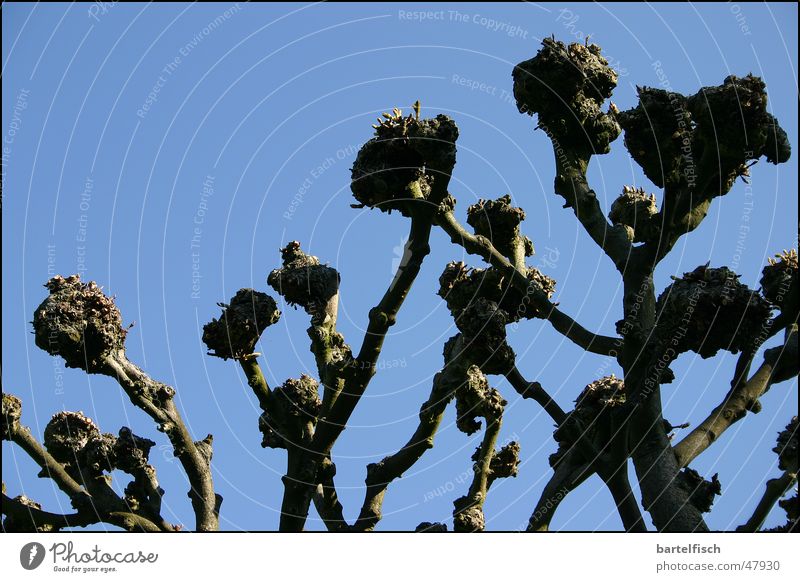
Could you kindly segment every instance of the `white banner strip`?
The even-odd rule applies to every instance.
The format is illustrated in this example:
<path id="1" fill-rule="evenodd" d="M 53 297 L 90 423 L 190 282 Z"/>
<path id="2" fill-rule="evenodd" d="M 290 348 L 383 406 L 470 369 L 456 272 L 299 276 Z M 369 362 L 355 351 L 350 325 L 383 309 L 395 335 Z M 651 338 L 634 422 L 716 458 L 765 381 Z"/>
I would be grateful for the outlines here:
<path id="1" fill-rule="evenodd" d="M 779 580 L 798 579 L 797 538 L 784 534 L 607 534 L 601 533 L 509 534 L 323 534 L 230 533 L 210 534 L 82 534 L 3 534 L 0 538 L 0 566 L 14 580 L 84 579 L 118 581 L 184 579 L 188 576 L 200 576 L 203 580 L 260 579 L 376 581 L 454 579 L 463 574 L 465 580 L 517 580 L 519 575 L 535 580 L 608 574 L 619 580 Z"/>

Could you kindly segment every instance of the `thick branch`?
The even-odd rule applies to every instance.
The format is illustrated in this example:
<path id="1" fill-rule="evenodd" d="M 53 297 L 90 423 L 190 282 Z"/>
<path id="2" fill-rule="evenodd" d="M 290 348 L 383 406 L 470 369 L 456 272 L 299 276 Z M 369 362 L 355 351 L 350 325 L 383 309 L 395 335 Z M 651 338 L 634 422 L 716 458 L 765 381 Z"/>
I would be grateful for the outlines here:
<path id="1" fill-rule="evenodd" d="M 662 207 L 659 213 L 653 217 L 654 223 L 662 225 L 658 240 L 647 241 L 644 246 L 646 253 L 653 257 L 654 265 L 666 257 L 681 237 L 697 229 L 706 217 L 714 199 L 727 194 L 734 185 L 736 176 L 724 176 L 720 174 L 716 159 L 713 164 L 706 165 L 703 172 L 710 175 L 700 186 L 665 184 Z"/>
<path id="2" fill-rule="evenodd" d="M 280 531 L 285 531 L 297 523 L 304 524 L 307 517 L 311 497 L 316 487 L 316 464 L 305 470 L 303 466 L 302 451 L 299 447 L 290 444 L 287 448 L 287 472 L 282 478 L 284 486 L 284 495 L 282 500 L 280 520 Z M 308 496 L 303 495 L 307 491 L 309 492 Z M 302 530 L 302 526 L 297 531 Z"/>
<path id="3" fill-rule="evenodd" d="M 128 512 L 113 512 L 104 518 L 105 522 L 115 525 L 129 532 L 138 532 L 155 533 L 164 531 L 159 526 L 143 516 Z"/>
<path id="4" fill-rule="evenodd" d="M 577 448 L 572 448 L 556 466 L 553 474 L 544 489 L 529 520 L 527 532 L 548 531 L 556 510 L 565 497 L 593 474 L 589 463 L 581 460 L 577 452 Z"/>
<path id="5" fill-rule="evenodd" d="M 663 532 L 706 532 L 708 528 L 699 509 L 690 502 L 687 493 L 678 484 L 680 468 L 669 440 L 665 432 L 661 410 L 660 393 L 656 392 L 637 408 L 631 429 L 632 437 L 632 457 L 642 493 L 642 505 L 649 512 L 658 531 Z"/>
<path id="6" fill-rule="evenodd" d="M 376 366 L 386 334 L 395 321 L 398 313 L 420 270 L 423 260 L 430 253 L 429 240 L 433 215 L 436 206 L 430 206 L 429 202 L 418 201 L 419 206 L 412 216 L 409 237 L 401 264 L 392 282 L 377 306 L 370 310 L 368 327 L 358 356 L 346 370 L 345 385 L 326 418 L 320 420 L 310 446 L 299 466 L 296 478 L 289 482 L 284 492 L 284 505 L 299 509 L 291 514 L 282 514 L 280 531 L 301 531 L 305 521 L 309 504 L 316 485 L 309 482 L 317 480 L 315 476 L 320 459 L 328 457 L 334 444 L 346 425 L 352 413 L 376 371 Z M 444 198 L 446 190 L 430 197 L 434 200 Z M 418 189 L 419 185 L 412 183 L 409 187 Z"/>
<path id="7" fill-rule="evenodd" d="M 91 500 L 89 495 L 80 484 L 69 475 L 64 466 L 55 459 L 45 449 L 33 436 L 28 428 L 20 425 L 10 427 L 10 439 L 23 449 L 42 469 L 40 476 L 52 479 L 61 490 L 70 498 L 73 507 L 79 510 L 91 505 Z"/>
<path id="8" fill-rule="evenodd" d="M 144 493 L 145 499 L 141 500 L 143 504 L 138 513 L 143 513 L 163 531 L 175 531 L 175 527 L 164 519 L 161 514 L 162 498 L 164 491 L 160 487 L 156 475 L 155 468 L 151 465 L 147 465 L 136 470 L 134 476 L 136 486 Z"/>
<path id="9" fill-rule="evenodd" d="M 470 234 L 457 220 L 451 211 L 437 214 L 437 224 L 449 235 L 452 242 L 464 248 L 468 253 L 478 255 L 506 275 L 514 286 L 531 299 L 531 301 L 556 330 L 582 348 L 595 354 L 617 356 L 619 341 L 614 338 L 595 334 L 587 330 L 557 308 L 556 304 L 552 303 L 543 291 L 531 288 L 530 280 L 518 270 L 483 236 Z"/>
<path id="10" fill-rule="evenodd" d="M 659 381 L 653 381 L 650 357 L 645 350 L 656 321 L 656 303 L 654 291 L 652 265 L 637 257 L 624 276 L 624 293 L 623 297 L 625 338 L 621 360 L 623 366 L 626 402 L 617 412 L 615 421 L 626 443 L 625 454 L 632 457 L 642 495 L 642 505 L 649 512 L 658 531 L 686 532 L 693 531 L 708 531 L 700 510 L 691 503 L 687 491 L 679 485 L 680 468 L 667 434 L 662 413 Z"/>
<path id="11" fill-rule="evenodd" d="M 553 475 L 546 485 L 530 519 L 527 532 L 547 531 L 557 508 L 563 499 L 595 473 L 599 461 L 591 462 L 584 461 L 577 447 L 573 447 L 555 467 Z M 646 527 L 625 471 L 626 463 L 613 472 L 604 481 L 613 497 L 626 532 L 646 532 Z M 604 461 L 600 458 L 599 463 Z"/>
<path id="12" fill-rule="evenodd" d="M 794 472 L 786 471 L 781 477 L 768 480 L 766 484 L 766 489 L 752 515 L 747 522 L 736 529 L 737 532 L 757 532 L 762 526 L 768 515 L 776 503 L 797 480 L 797 474 Z"/>
<path id="13" fill-rule="evenodd" d="M 626 532 L 646 532 L 647 529 L 637 503 L 628 478 L 627 471 L 628 464 L 626 458 L 625 461 L 608 475 L 606 476 L 601 475 L 613 497 L 619 514 Z"/>
<path id="14" fill-rule="evenodd" d="M 712 411 L 709 416 L 695 428 L 674 447 L 675 454 L 681 467 L 686 467 L 698 456 L 714 443 L 728 428 L 741 419 L 745 417 L 748 410 L 753 408 L 762 394 L 769 388 L 772 371 L 772 366 L 764 362 L 749 380 L 727 394 L 725 400 Z"/>
<path id="15" fill-rule="evenodd" d="M 721 403 L 713 410 L 711 414 L 674 447 L 675 455 L 681 468 L 686 466 L 715 442 L 732 425 L 746 416 L 748 410 L 758 411 L 759 407 L 759 398 L 775 383 L 793 377 L 797 372 L 797 362 L 796 339 L 793 348 L 790 344 L 793 335 L 796 338 L 796 332 L 790 333 L 786 346 L 767 351 L 763 363 L 748 381 L 736 384 Z"/>
<path id="16" fill-rule="evenodd" d="M 58 514 L 45 511 L 22 503 L 3 494 L 2 499 L 2 513 L 10 518 L 16 523 L 23 523 L 30 526 L 33 530 L 42 532 L 59 530 L 70 527 L 84 527 L 102 522 L 117 526 L 129 532 L 160 532 L 164 530 L 151 521 L 144 517 L 130 512 L 121 511 L 109 513 L 100 518 L 91 511 L 81 511 L 71 514 Z"/>
<path id="17" fill-rule="evenodd" d="M 382 517 L 381 510 L 386 491 L 391 482 L 399 478 L 420 459 L 425 452 L 433 447 L 435 434 L 440 424 L 446 408 L 452 397 L 452 383 L 445 380 L 447 375 L 452 376 L 456 367 L 454 363 L 445 364 L 445 369 L 434 377 L 431 392 L 426 402 L 422 404 L 419 414 L 419 424 L 408 442 L 397 452 L 383 459 L 378 463 L 368 464 L 367 471 L 365 497 L 359 517 L 353 528 L 357 531 L 371 531 Z M 458 347 L 453 352 L 458 353 Z"/>
<path id="18" fill-rule="evenodd" d="M 11 498 L 3 493 L 2 498 L 2 514 L 8 516 L 14 523 L 30 525 L 33 531 L 56 531 L 69 527 L 83 527 L 100 522 L 99 518 L 90 512 L 80 512 L 69 514 L 58 514 L 41 510 Z M 12 531 L 10 528 L 4 531 Z M 6 525 L 4 522 L 4 530 Z"/>
<path id="19" fill-rule="evenodd" d="M 343 515 L 343 507 L 339 501 L 334 481 L 335 471 L 335 465 L 327 458 L 320 467 L 318 475 L 320 483 L 317 486 L 314 496 L 315 507 L 326 526 L 329 531 L 336 532 L 347 531 L 350 529 Z"/>
<path id="20" fill-rule="evenodd" d="M 705 197 L 698 197 L 694 191 L 667 185 L 664 190 L 664 199 L 660 212 L 653 217 L 653 223 L 661 225 L 657 239 L 647 241 L 643 247 L 644 252 L 650 256 L 653 264 L 657 264 L 666 257 L 681 237 L 695 230 L 702 223 L 710 208 L 713 198 Z M 700 199 L 692 200 L 693 196 Z"/>

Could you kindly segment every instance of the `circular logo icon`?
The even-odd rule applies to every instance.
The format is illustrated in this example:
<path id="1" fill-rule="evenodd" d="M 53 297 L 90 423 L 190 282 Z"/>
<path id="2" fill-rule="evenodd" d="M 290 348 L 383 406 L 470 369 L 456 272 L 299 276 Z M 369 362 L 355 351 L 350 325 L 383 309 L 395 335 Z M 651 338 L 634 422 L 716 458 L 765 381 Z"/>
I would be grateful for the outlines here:
<path id="1" fill-rule="evenodd" d="M 40 566 L 44 559 L 46 552 L 44 547 L 42 544 L 35 542 L 30 542 L 23 546 L 20 552 L 20 562 L 23 568 L 27 570 L 33 570 Z"/>

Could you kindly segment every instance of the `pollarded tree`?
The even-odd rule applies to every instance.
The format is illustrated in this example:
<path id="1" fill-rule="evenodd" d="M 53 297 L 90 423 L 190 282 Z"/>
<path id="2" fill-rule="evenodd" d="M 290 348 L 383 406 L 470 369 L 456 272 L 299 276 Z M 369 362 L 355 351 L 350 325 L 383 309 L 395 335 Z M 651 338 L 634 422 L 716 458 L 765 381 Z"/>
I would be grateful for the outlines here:
<path id="1" fill-rule="evenodd" d="M 521 450 L 515 442 L 496 448 L 506 401 L 487 376 L 503 376 L 522 398 L 535 400 L 554 421 L 557 450 L 549 457 L 553 471 L 529 520 L 529 531 L 546 530 L 563 496 L 596 472 L 611 492 L 626 531 L 647 529 L 627 475 L 629 461 L 634 464 L 643 505 L 660 531 L 706 531 L 704 518 L 722 489 L 716 475 L 706 479 L 689 465 L 748 411 L 758 412 L 760 395 L 797 374 L 798 263 L 796 251 L 785 251 L 764 267 L 760 291 L 750 290 L 726 267 L 699 266 L 656 294 L 653 271 L 681 238 L 699 227 L 714 199 L 725 195 L 758 159 L 781 164 L 791 155 L 787 136 L 767 109 L 766 88 L 760 78 L 728 76 L 720 86 L 706 87 L 689 96 L 654 88 L 639 88 L 639 105 L 623 113 L 609 102 L 618 78 L 595 44 L 570 44 L 546 38 L 537 56 L 513 68 L 514 92 L 520 113 L 531 115 L 553 144 L 556 167 L 554 190 L 618 270 L 624 284 L 623 315 L 614 338 L 591 333 L 551 302 L 556 282 L 525 261 L 534 253 L 532 241 L 520 231 L 526 213 L 507 196 L 478 202 L 467 209 L 468 230 L 455 216 L 456 200 L 447 188 L 456 163 L 457 124 L 445 115 L 421 119 L 419 101 L 410 116 L 396 109 L 374 125 L 374 137 L 361 147 L 352 170 L 352 191 L 358 206 L 402 214 L 411 223 L 403 259 L 381 301 L 369 311 L 369 326 L 356 352 L 337 329 L 340 274 L 292 242 L 282 249 L 282 265 L 268 274 L 267 284 L 290 305 L 302 307 L 310 317 L 309 336 L 318 378 L 303 375 L 270 388 L 253 351 L 264 330 L 281 318 L 276 300 L 260 290 L 241 289 L 204 328 L 203 339 L 212 356 L 236 361 L 242 368 L 262 410 L 258 420 L 263 446 L 287 450 L 280 530 L 302 531 L 312 504 L 331 531 L 368 531 L 376 527 L 388 489 L 431 448 L 446 407 L 455 401 L 458 428 L 469 435 L 483 429 L 483 439 L 473 456 L 474 477 L 467 491 L 452 502 L 455 531 L 484 530 L 483 504 L 494 480 L 516 475 Z M 489 264 L 481 268 L 454 262 L 444 266 L 439 289 L 459 331 L 444 343 L 442 365 L 420 410 L 418 427 L 397 452 L 367 466 L 363 506 L 355 523 L 348 523 L 336 493 L 333 448 L 374 375 L 383 344 L 424 262 L 433 228 L 441 228 L 453 242 Z M 134 531 L 173 531 L 179 528 L 161 517 L 162 490 L 147 456 L 154 443 L 123 427 L 115 437 L 78 412 L 60 412 L 51 419 L 41 444 L 21 422 L 21 403 L 14 395 L 3 393 L 2 437 L 22 447 L 71 500 L 74 514 L 50 514 L 26 496 L 2 497 L 6 531 L 49 531 L 104 522 Z M 151 378 L 125 356 L 123 316 L 97 285 L 55 276 L 46 285 L 50 294 L 33 314 L 36 346 L 63 358 L 67 366 L 115 378 L 135 406 L 146 412 L 169 440 L 186 473 L 198 531 L 217 530 L 221 500 L 211 480 L 212 437 L 194 441 L 173 401 L 174 389 Z M 575 409 L 565 412 L 539 383 L 523 378 L 506 337 L 506 325 L 532 319 L 544 320 L 587 352 L 617 359 L 625 375 L 600 377 L 576 393 Z M 685 351 L 712 358 L 721 350 L 739 355 L 734 377 L 722 402 L 683 439 L 672 442 L 672 425 L 662 416 L 661 387 L 675 378 L 670 366 Z M 625 148 L 662 195 L 623 185 L 606 218 L 586 176 L 591 156 L 605 154 L 623 131 Z M 798 461 L 796 415 L 779 437 L 775 449 L 783 475 L 766 483 L 766 492 L 742 530 L 756 532 L 775 503 L 795 485 Z M 133 477 L 120 497 L 111 486 L 111 472 L 118 469 Z M 782 531 L 793 531 L 797 517 L 797 495 L 780 503 L 790 518 Z M 758 353 L 763 343 L 781 333 L 784 345 Z M 445 531 L 444 524 L 424 522 L 417 531 Z"/>

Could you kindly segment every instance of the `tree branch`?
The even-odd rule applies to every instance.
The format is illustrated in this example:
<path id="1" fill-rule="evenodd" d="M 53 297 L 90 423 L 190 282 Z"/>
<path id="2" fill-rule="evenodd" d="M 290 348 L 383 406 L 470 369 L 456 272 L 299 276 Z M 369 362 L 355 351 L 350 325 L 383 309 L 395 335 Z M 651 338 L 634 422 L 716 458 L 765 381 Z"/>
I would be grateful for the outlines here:
<path id="1" fill-rule="evenodd" d="M 11 519 L 14 527 L 7 529 L 8 524 L 4 522 L 4 531 L 35 531 L 42 532 L 57 531 L 70 527 L 84 527 L 102 522 L 117 526 L 129 532 L 161 532 L 165 530 L 143 516 L 125 511 L 113 511 L 100 518 L 90 511 L 81 511 L 71 514 L 58 514 L 45 511 L 10 498 L 3 493 L 2 500 L 2 513 Z M 16 529 L 18 524 L 25 524 L 25 528 Z"/>
<path id="2" fill-rule="evenodd" d="M 514 286 L 528 297 L 542 314 L 543 319 L 547 319 L 557 331 L 585 350 L 595 354 L 617 356 L 619 339 L 595 334 L 587 330 L 557 308 L 556 304 L 551 302 L 543 291 L 531 287 L 531 283 L 523 273 L 518 270 L 497 250 L 487 238 L 469 233 L 450 211 L 437 214 L 437 223 L 450 237 L 452 243 L 462 246 L 468 253 L 479 256 L 506 275 Z"/>
<path id="3" fill-rule="evenodd" d="M 483 531 L 485 524 L 485 519 L 483 513 L 483 505 L 485 501 L 491 474 L 491 462 L 502 422 L 502 415 L 495 418 L 489 417 L 485 419 L 486 427 L 483 438 L 474 467 L 474 476 L 467 495 L 458 499 L 454 503 L 454 532 L 470 532 Z"/>
<path id="4" fill-rule="evenodd" d="M 691 503 L 685 490 L 677 485 L 681 468 L 676 458 L 672 447 L 663 427 L 663 418 L 661 412 L 660 393 L 656 392 L 636 408 L 636 415 L 633 419 L 631 453 L 642 493 L 642 505 L 649 512 L 658 531 L 663 532 L 707 532 L 708 528 L 699 509 Z"/>
<path id="5" fill-rule="evenodd" d="M 257 354 L 252 354 L 239 359 L 237 359 L 247 379 L 248 383 L 257 399 L 262 410 L 267 412 L 269 399 L 271 392 L 257 360 Z"/>
<path id="6" fill-rule="evenodd" d="M 157 533 L 163 531 L 160 527 L 148 519 L 140 515 L 129 512 L 112 512 L 103 520 L 108 523 L 115 525 L 129 532 Z"/>
<path id="7" fill-rule="evenodd" d="M 210 464 L 211 454 L 210 435 L 201 443 L 194 443 L 173 400 L 174 390 L 168 386 L 155 381 L 126 358 L 123 350 L 106 357 L 104 361 L 104 373 L 116 379 L 133 404 L 147 413 L 158 425 L 159 430 L 165 433 L 172 444 L 175 457 L 179 459 L 187 475 L 191 487 L 189 494 L 196 517 L 196 530 L 201 531 L 214 531 L 218 529 L 218 513 L 222 498 L 214 493 Z"/>
<path id="8" fill-rule="evenodd" d="M 521 374 L 515 365 L 505 376 L 514 389 L 524 398 L 530 398 L 534 400 L 547 412 L 557 425 L 561 425 L 566 419 L 567 415 L 555 401 L 538 382 L 528 382 Z"/>
<path id="9" fill-rule="evenodd" d="M 650 256 L 654 266 L 666 257 L 680 238 L 698 228 L 707 215 L 708 211 L 715 196 L 697 195 L 708 191 L 708 183 L 698 190 L 681 187 L 676 187 L 669 184 L 665 185 L 662 206 L 658 214 L 653 217 L 653 222 L 663 226 L 658 230 L 658 239 L 646 241 L 643 247 L 645 253 Z"/>
<path id="10" fill-rule="evenodd" d="M 647 529 L 636 500 L 629 481 L 627 471 L 628 465 L 626 460 L 603 479 L 611 493 L 626 532 L 646 532 Z"/>
<path id="11" fill-rule="evenodd" d="M 327 457 L 319 469 L 318 475 L 320 483 L 317 486 L 314 496 L 314 503 L 316 509 L 329 531 L 336 532 L 349 531 L 349 527 L 343 515 L 343 507 L 339 501 L 334 482 L 335 471 L 335 466 Z"/>
<path id="12" fill-rule="evenodd" d="M 378 305 L 370 310 L 368 327 L 360 350 L 349 371 L 344 390 L 337 400 L 326 420 L 320 424 L 314 438 L 314 451 L 323 455 L 327 453 L 344 428 L 360 398 L 376 371 L 376 364 L 387 332 L 395 322 L 396 316 L 420 270 L 423 260 L 430 253 L 429 242 L 431 227 L 430 216 L 416 215 L 412 219 L 409 236 L 405 249 L 404 258 L 392 282 Z"/>
<path id="13" fill-rule="evenodd" d="M 797 472 L 785 471 L 781 477 L 768 480 L 766 484 L 766 488 L 764 493 L 753 513 L 746 523 L 740 526 L 735 530 L 738 532 L 757 532 L 762 526 L 768 515 L 776 503 L 797 480 Z"/>
<path id="14" fill-rule="evenodd" d="M 74 508 L 80 511 L 92 505 L 91 497 L 81 485 L 67 473 L 65 467 L 54 458 L 45 449 L 35 438 L 27 427 L 16 424 L 9 427 L 10 440 L 19 446 L 42 468 L 41 477 L 50 477 L 56 484 L 70 499 Z"/>
<path id="15" fill-rule="evenodd" d="M 698 456 L 713 444 L 731 426 L 746 416 L 748 409 L 755 412 L 760 409 L 759 398 L 775 383 L 794 377 L 797 372 L 796 326 L 788 331 L 787 343 L 782 347 L 767 350 L 762 364 L 748 381 L 735 385 L 720 404 L 693 430 L 673 448 L 680 467 L 686 467 Z M 794 365 L 789 361 L 794 357 Z"/>
<path id="16" fill-rule="evenodd" d="M 624 456 L 616 465 L 608 451 L 599 451 L 596 446 L 582 435 L 576 435 L 576 441 L 573 448 L 580 451 L 585 459 L 590 459 L 583 470 L 587 473 L 575 485 L 575 487 L 595 472 L 595 468 L 608 487 L 615 501 L 626 531 L 646 531 L 641 515 L 625 471 L 627 464 Z M 541 386 L 538 382 L 527 382 L 515 366 L 505 376 L 522 397 L 535 399 L 559 426 L 563 426 L 568 416 Z M 539 502 L 551 502 L 552 492 L 549 492 L 549 497 L 545 497 Z M 564 477 L 563 472 L 557 483 Z M 537 522 L 534 527 L 541 527 Z M 547 527 L 548 521 L 542 525 Z"/>
<path id="17" fill-rule="evenodd" d="M 3 493 L 2 498 L 2 514 L 11 519 L 15 527 L 11 528 L 7 522 L 3 523 L 4 531 L 10 532 L 15 531 L 28 531 L 28 525 L 31 531 L 57 531 L 69 527 L 83 527 L 100 522 L 99 518 L 89 512 L 80 512 L 69 514 L 58 514 L 45 511 L 11 498 Z M 26 529 L 19 528 L 19 524 L 24 524 Z"/>
<path id="18" fill-rule="evenodd" d="M 572 208 L 577 218 L 591 238 L 613 262 L 619 272 L 623 274 L 633 247 L 623 228 L 614 227 L 608 222 L 601 209 L 595 193 L 588 185 L 586 174 L 589 158 L 563 151 L 555 140 L 553 141 L 556 167 L 555 192 L 565 199 L 565 207 Z"/>
<path id="19" fill-rule="evenodd" d="M 446 408 L 468 365 L 458 356 L 463 351 L 459 344 L 451 352 L 457 355 L 453 360 L 445 362 L 444 368 L 434 377 L 429 397 L 421 406 L 419 414 L 419 423 L 415 431 L 406 444 L 397 452 L 376 463 L 368 464 L 367 471 L 365 497 L 359 517 L 353 528 L 357 531 L 371 531 L 382 517 L 381 510 L 385 494 L 392 481 L 399 478 L 420 459 L 425 452 L 433 447 L 435 434 L 440 424 Z"/>
<path id="20" fill-rule="evenodd" d="M 164 491 L 160 487 L 156 475 L 155 468 L 151 465 L 147 465 L 138 469 L 134 473 L 134 484 L 144 493 L 145 499 L 141 500 L 144 505 L 140 508 L 139 512 L 144 514 L 163 531 L 175 531 L 175 527 L 164 519 L 161 514 L 162 498 Z"/>
<path id="21" fill-rule="evenodd" d="M 594 473 L 590 468 L 591 464 L 580 460 L 577 450 L 574 446 L 556 466 L 553 474 L 547 483 L 541 495 L 529 520 L 527 531 L 531 532 L 548 531 L 556 510 L 565 497 L 580 485 Z"/>
<path id="22" fill-rule="evenodd" d="M 388 329 L 395 323 L 396 317 L 419 272 L 424 259 L 430 253 L 429 240 L 434 212 L 439 205 L 416 199 L 417 208 L 412 214 L 409 238 L 406 244 L 404 258 L 392 282 L 378 305 L 370 310 L 368 327 L 358 357 L 344 369 L 344 386 L 326 418 L 320 420 L 310 446 L 298 468 L 298 474 L 284 491 L 284 501 L 287 506 L 301 508 L 298 512 L 281 516 L 281 531 L 301 531 L 316 484 L 308 485 L 314 480 L 320 460 L 330 456 L 331 449 L 346 425 L 352 413 L 376 371 L 376 365 Z M 431 201 L 442 199 L 446 194 L 446 180 L 441 191 L 431 193 Z M 418 183 L 410 183 L 409 188 L 419 190 Z"/>

